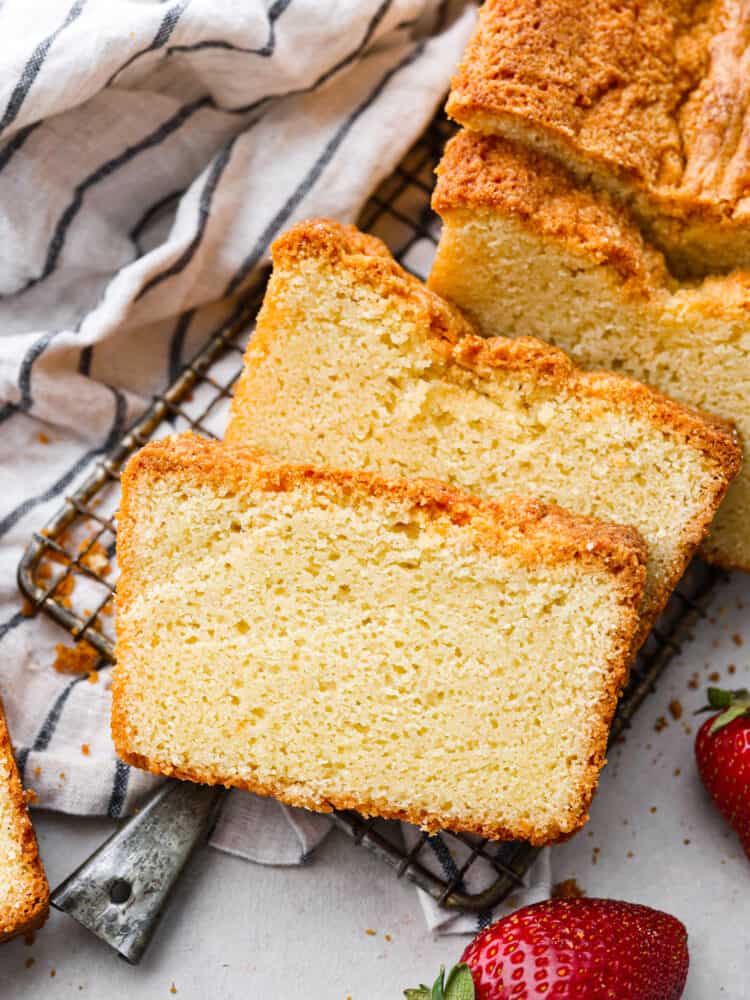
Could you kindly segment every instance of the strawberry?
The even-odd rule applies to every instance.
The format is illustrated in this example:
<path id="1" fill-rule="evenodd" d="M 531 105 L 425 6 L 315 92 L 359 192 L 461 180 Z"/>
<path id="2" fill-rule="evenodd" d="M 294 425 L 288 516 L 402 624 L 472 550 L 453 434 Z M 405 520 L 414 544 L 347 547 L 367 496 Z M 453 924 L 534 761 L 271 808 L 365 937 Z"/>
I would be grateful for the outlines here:
<path id="1" fill-rule="evenodd" d="M 707 692 L 709 705 L 699 711 L 722 710 L 703 723 L 696 737 L 695 750 L 698 770 L 703 783 L 719 809 L 737 833 L 746 855 L 750 858 L 750 694 L 745 689 L 732 692 L 710 687 Z"/>
<path id="2" fill-rule="evenodd" d="M 682 922 L 667 914 L 642 905 L 603 899 L 552 899 L 523 908 L 487 927 L 466 949 L 446 982 L 442 971 L 434 986 L 405 991 L 406 1000 L 599 1000 L 680 1000 L 688 972 L 687 934 Z M 467 970 L 471 971 L 474 990 L 468 991 Z"/>

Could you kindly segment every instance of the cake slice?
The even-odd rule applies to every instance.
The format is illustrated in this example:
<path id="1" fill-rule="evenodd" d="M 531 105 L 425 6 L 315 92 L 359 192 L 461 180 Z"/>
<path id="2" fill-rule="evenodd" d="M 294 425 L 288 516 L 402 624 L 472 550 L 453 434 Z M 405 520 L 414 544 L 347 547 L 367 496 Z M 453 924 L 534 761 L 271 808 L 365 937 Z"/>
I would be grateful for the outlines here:
<path id="1" fill-rule="evenodd" d="M 28 932 L 41 926 L 47 918 L 49 890 L 38 852 L 37 844 L 27 809 L 25 797 L 14 758 L 3 710 L 0 704 L 0 941 L 5 941 L 19 934 Z"/>
<path id="2" fill-rule="evenodd" d="M 633 4 L 618 0 L 487 0 L 452 86 L 447 112 L 470 129 L 501 135 L 555 157 L 582 180 L 611 193 L 630 207 L 651 241 L 666 253 L 674 273 L 698 275 L 750 265 L 750 147 L 748 143 L 748 7 L 723 0 L 641 0 Z"/>
<path id="3" fill-rule="evenodd" d="M 643 380 L 674 398 L 734 421 L 745 443 L 750 439 L 750 272 L 738 272 L 693 283 L 678 283 L 667 270 L 663 256 L 644 239 L 629 215 L 604 194 L 576 182 L 572 175 L 552 160 L 508 141 L 464 131 L 448 142 L 432 203 L 445 222 L 429 282 L 431 288 L 463 308 L 484 335 L 541 336 L 564 349 L 581 366 L 611 368 Z M 750 471 L 746 467 L 730 487 L 703 550 L 709 559 L 724 566 L 750 570 Z M 726 484 L 737 469 L 737 455 L 728 446 L 722 450 Z M 649 487 L 665 473 L 663 462 L 656 461 L 648 478 Z M 649 540 L 645 526 L 634 520 Z"/>
<path id="4" fill-rule="evenodd" d="M 188 435 L 150 444 L 130 460 L 123 475 L 118 531 L 117 663 L 113 685 L 112 735 L 120 757 L 138 767 L 191 780 L 241 787 L 313 810 L 346 808 L 420 824 L 543 843 L 568 835 L 582 824 L 602 765 L 611 717 L 627 671 L 645 575 L 645 546 L 635 530 L 604 525 L 525 498 L 485 501 L 430 481 L 405 480 L 262 460 L 254 449 L 225 446 Z"/>
<path id="5" fill-rule="evenodd" d="M 321 220 L 296 226 L 273 244 L 274 268 L 234 400 L 227 441 L 258 446 L 289 460 L 365 468 L 385 474 L 429 476 L 492 498 L 516 491 L 615 523 L 636 525 L 649 545 L 648 582 L 642 610 L 641 641 L 665 603 L 706 530 L 740 461 L 730 426 L 687 409 L 623 376 L 579 371 L 562 352 L 533 339 L 480 338 L 463 316 L 396 264 L 382 243 L 351 228 Z M 468 287 L 484 271 L 486 261 L 466 255 L 455 263 Z M 554 329 L 561 313 L 550 300 L 533 315 L 546 315 L 544 332 Z M 515 316 L 522 307 L 507 304 L 507 313 Z"/>

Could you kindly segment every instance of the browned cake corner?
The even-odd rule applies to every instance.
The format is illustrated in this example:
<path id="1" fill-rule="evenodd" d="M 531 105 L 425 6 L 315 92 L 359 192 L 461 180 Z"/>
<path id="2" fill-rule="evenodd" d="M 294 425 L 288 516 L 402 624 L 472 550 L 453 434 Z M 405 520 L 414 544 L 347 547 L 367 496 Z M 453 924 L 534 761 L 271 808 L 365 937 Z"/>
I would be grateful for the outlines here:
<path id="1" fill-rule="evenodd" d="M 474 130 L 499 133 L 537 148 L 564 161 L 580 179 L 589 180 L 628 201 L 655 241 L 687 272 L 750 266 L 750 217 L 748 205 L 748 154 L 743 140 L 746 111 L 742 95 L 746 18 L 722 0 L 700 3 L 651 0 L 636 5 L 610 0 L 487 0 L 481 11 L 479 24 L 453 82 L 447 113 Z"/>
<path id="2" fill-rule="evenodd" d="M 578 183 L 571 173 L 550 158 L 501 137 L 463 131 L 447 145 L 432 203 L 445 222 L 429 283 L 433 289 L 464 309 L 484 335 L 541 336 L 564 349 L 583 366 L 614 368 L 650 384 L 678 400 L 734 422 L 745 441 L 750 430 L 750 271 L 681 283 L 667 269 L 663 255 L 650 244 L 627 211 L 603 191 Z M 750 476 L 744 470 L 732 485 L 703 550 L 715 562 L 734 568 L 750 569 L 750 549 L 744 528 L 750 507 Z M 737 447 L 717 451 L 727 487 L 738 472 Z"/>
<path id="3" fill-rule="evenodd" d="M 36 839 L 28 813 L 25 796 L 15 762 L 3 710 L 0 703 L 0 941 L 5 941 L 15 936 L 39 928 L 48 916 L 49 889 L 38 851 Z"/>
<path id="4" fill-rule="evenodd" d="M 437 171 L 437 181 L 432 200 L 432 208 L 444 218 L 450 212 L 489 210 L 517 217 L 542 237 L 561 241 L 570 252 L 595 263 L 605 263 L 614 269 L 625 284 L 625 290 L 634 295 L 642 295 L 672 282 L 662 255 L 646 242 L 626 211 L 604 192 L 595 193 L 589 188 L 571 183 L 571 175 L 563 166 L 534 150 L 497 136 L 490 136 L 462 130 L 447 143 Z"/>
<path id="5" fill-rule="evenodd" d="M 287 458 L 367 468 L 387 474 L 432 476 L 487 496 L 520 491 L 614 522 L 635 524 L 653 546 L 640 640 L 644 639 L 705 533 L 741 461 L 736 436 L 730 424 L 676 403 L 630 378 L 604 373 L 585 373 L 558 349 L 536 339 L 480 338 L 463 314 L 407 273 L 372 239 L 326 219 L 297 225 L 273 245 L 274 270 L 234 398 L 226 441 L 258 444 Z M 604 226 L 603 210 L 587 213 L 583 194 L 569 206 L 567 190 L 561 187 L 559 206 L 554 200 L 555 180 L 528 164 L 525 180 L 488 157 L 461 154 L 464 145 L 503 146 L 505 141 L 464 134 L 449 144 L 436 195 L 437 208 L 445 212 L 446 205 L 515 204 L 515 192 L 540 226 L 557 235 L 572 218 L 572 245 L 611 254 L 631 280 L 631 294 L 643 297 L 644 282 L 656 283 L 657 266 L 638 257 L 634 240 L 623 230 L 620 249 L 614 225 Z M 431 281 L 471 313 L 477 305 L 470 294 L 487 263 L 486 252 L 445 255 L 445 232 Z M 687 485 L 654 454 L 628 472 L 633 450 L 634 423 L 642 427 L 672 463 L 680 449 L 691 452 L 694 478 Z M 551 406 L 565 411 L 575 430 L 560 428 L 557 409 L 543 431 L 533 419 L 516 455 L 512 453 L 510 427 Z M 477 442 L 456 435 L 469 420 L 482 427 L 485 455 L 470 469 L 461 469 Z M 464 394 L 459 402 L 427 426 L 426 394 Z M 501 303 L 507 316 L 516 314 L 497 282 L 487 282 L 487 298 Z M 624 424 L 607 435 L 605 451 L 591 443 L 604 425 L 603 418 Z M 562 482 L 557 474 L 555 455 L 566 464 L 581 459 Z M 662 536 L 669 521 L 675 538 L 666 546 Z M 452 429 L 441 431 L 436 424 L 448 418 Z M 494 398 L 496 427 L 487 408 Z M 603 478 L 598 492 L 593 486 L 593 478 Z"/>
<path id="6" fill-rule="evenodd" d="M 118 535 L 117 665 L 113 685 L 112 733 L 121 758 L 156 773 L 239 787 L 318 811 L 347 808 L 421 824 L 544 843 L 567 836 L 583 823 L 605 753 L 608 728 L 628 667 L 645 573 L 646 546 L 634 530 L 605 525 L 523 497 L 487 502 L 430 480 L 397 480 L 307 465 L 260 463 L 254 450 L 224 446 L 187 435 L 150 444 L 130 461 L 124 472 Z M 542 656 L 546 688 L 530 715 L 523 703 L 508 710 L 501 688 L 538 669 Z M 559 611 L 544 624 L 554 632 L 564 627 L 554 621 L 571 615 L 568 647 L 547 650 L 536 605 L 545 586 Z M 493 709 L 487 717 L 507 719 L 499 731 L 488 725 L 480 740 L 455 737 L 468 723 L 486 725 L 472 677 L 476 669 L 489 685 L 480 700 Z M 541 646 L 527 662 L 523 646 L 513 642 L 512 662 L 506 662 L 503 614 L 518 636 Z M 559 746 L 534 733 L 534 714 L 561 727 Z M 424 741 L 418 732 L 437 712 L 445 739 Z M 572 770 L 561 790 L 544 775 L 553 767 Z M 521 622 L 513 587 L 536 595 L 522 602 L 529 622 Z M 535 740 L 555 761 L 546 765 L 534 752 Z M 583 675 L 573 684 L 560 660 Z M 519 739 L 518 731 L 529 725 L 531 743 Z M 490 759 L 495 760 L 490 786 L 484 779 Z M 562 705 L 548 714 L 545 698 Z M 584 696 L 586 718 L 574 707 Z M 476 642 L 470 654 L 456 644 Z M 386 594 L 402 595 L 392 606 Z M 419 681 L 407 680 L 418 666 Z"/>

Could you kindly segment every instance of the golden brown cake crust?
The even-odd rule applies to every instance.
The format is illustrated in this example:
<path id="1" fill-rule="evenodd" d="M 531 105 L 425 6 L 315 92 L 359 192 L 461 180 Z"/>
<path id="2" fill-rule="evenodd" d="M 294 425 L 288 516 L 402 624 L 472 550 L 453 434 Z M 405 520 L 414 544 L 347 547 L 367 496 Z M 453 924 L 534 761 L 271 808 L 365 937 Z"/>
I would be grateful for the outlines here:
<path id="1" fill-rule="evenodd" d="M 415 313 L 415 323 L 430 330 L 428 345 L 443 364 L 486 377 L 494 370 L 515 372 L 531 382 L 545 383 L 557 392 L 582 399 L 596 398 L 614 403 L 635 416 L 650 420 L 656 428 L 700 450 L 713 469 L 712 488 L 703 495 L 700 512 L 686 527 L 673 575 L 652 592 L 650 605 L 644 609 L 638 646 L 646 637 L 709 528 L 717 508 L 741 467 L 742 451 L 734 426 L 712 415 L 689 408 L 626 376 L 577 368 L 564 352 L 534 338 L 480 337 L 464 315 L 408 273 L 394 260 L 382 241 L 328 219 L 318 219 L 300 223 L 277 239 L 272 248 L 273 265 L 281 270 L 297 267 L 308 257 L 352 270 L 358 284 L 369 284 L 385 296 L 394 296 Z M 627 231 L 623 215 L 603 196 L 577 190 L 564 171 L 545 158 L 509 146 L 505 140 L 463 132 L 448 144 L 434 200 L 438 211 L 467 204 L 496 206 L 518 197 L 523 205 L 537 207 L 528 223 L 563 233 L 584 253 L 594 244 L 599 255 L 621 271 L 634 295 L 643 295 L 658 282 L 659 267 L 652 260 L 639 257 L 639 238 Z M 245 380 L 239 379 L 226 440 L 237 444 L 248 438 L 242 415 L 253 411 Z M 264 351 L 263 334 L 258 333 L 251 339 L 247 354 Z M 722 277 L 723 283 L 741 280 Z"/>
<path id="2" fill-rule="evenodd" d="M 610 0 L 486 0 L 478 26 L 454 80 L 447 112 L 462 123 L 483 131 L 520 128 L 550 141 L 564 155 L 605 168 L 658 201 L 661 210 L 677 215 L 702 214 L 712 219 L 746 221 L 750 216 L 750 160 L 747 137 L 748 78 L 746 48 L 750 27 L 750 11 L 740 0 L 645 0 L 636 4 Z"/>
<path id="3" fill-rule="evenodd" d="M 15 833 L 23 853 L 26 882 L 26 903 L 21 914 L 11 914 L 3 910 L 3 903 L 0 899 L 0 942 L 41 927 L 47 918 L 49 907 L 49 888 L 39 855 L 37 842 L 28 813 L 25 795 L 14 760 L 12 747 L 2 706 L 0 702 L 0 757 L 10 763 L 10 782 L 7 792 L 17 814 Z"/>
<path id="4" fill-rule="evenodd" d="M 598 263 L 605 263 L 614 268 L 625 283 L 625 292 L 638 296 L 666 286 L 671 280 L 662 255 L 647 244 L 627 213 L 603 192 L 595 194 L 590 188 L 576 185 L 566 169 L 543 155 L 503 138 L 462 130 L 448 142 L 436 174 L 438 178 L 431 205 L 439 215 L 464 208 L 487 208 L 514 215 L 543 237 L 561 240 L 570 251 Z"/>
<path id="5" fill-rule="evenodd" d="M 508 829 L 489 817 L 467 817 L 465 822 L 451 822 L 451 828 L 497 839 L 526 839 L 536 844 L 551 843 L 569 836 L 584 824 L 605 756 L 610 723 L 629 668 L 646 573 L 646 546 L 637 531 L 570 514 L 557 507 L 520 497 L 509 497 L 500 502 L 483 500 L 430 480 L 389 479 L 367 473 L 277 463 L 254 448 L 226 446 L 188 434 L 151 443 L 131 458 L 122 475 L 122 496 L 118 521 L 118 559 L 121 569 L 116 598 L 121 613 L 137 592 L 137 554 L 134 548 L 135 506 L 141 480 L 175 474 L 230 491 L 258 490 L 288 491 L 310 483 L 334 498 L 375 496 L 412 506 L 430 515 L 474 530 L 477 544 L 532 564 L 574 561 L 608 573 L 617 589 L 620 618 L 616 628 L 605 688 L 590 713 L 590 756 L 572 812 L 559 823 L 540 828 L 530 824 Z M 304 790 L 304 781 L 287 784 L 261 784 L 219 774 L 207 768 L 179 768 L 131 751 L 127 707 L 128 648 L 140 644 L 139 634 L 124 627 L 118 616 L 117 663 L 113 678 L 112 737 L 121 759 L 142 769 L 189 780 L 238 787 L 317 811 L 352 808 L 364 814 L 405 820 L 434 831 L 445 826 L 445 819 L 437 814 L 398 808 L 387 802 L 364 801 L 348 796 L 322 798 Z"/>

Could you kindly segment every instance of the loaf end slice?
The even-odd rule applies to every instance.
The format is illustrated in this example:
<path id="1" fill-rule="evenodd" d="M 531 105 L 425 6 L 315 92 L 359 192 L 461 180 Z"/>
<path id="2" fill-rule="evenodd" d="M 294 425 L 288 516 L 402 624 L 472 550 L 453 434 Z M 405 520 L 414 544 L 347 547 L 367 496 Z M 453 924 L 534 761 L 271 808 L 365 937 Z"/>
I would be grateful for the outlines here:
<path id="1" fill-rule="evenodd" d="M 38 851 L 36 839 L 28 812 L 24 793 L 16 765 L 2 706 L 0 704 L 0 941 L 5 941 L 15 936 L 39 928 L 46 920 L 48 913 L 49 889 Z"/>

